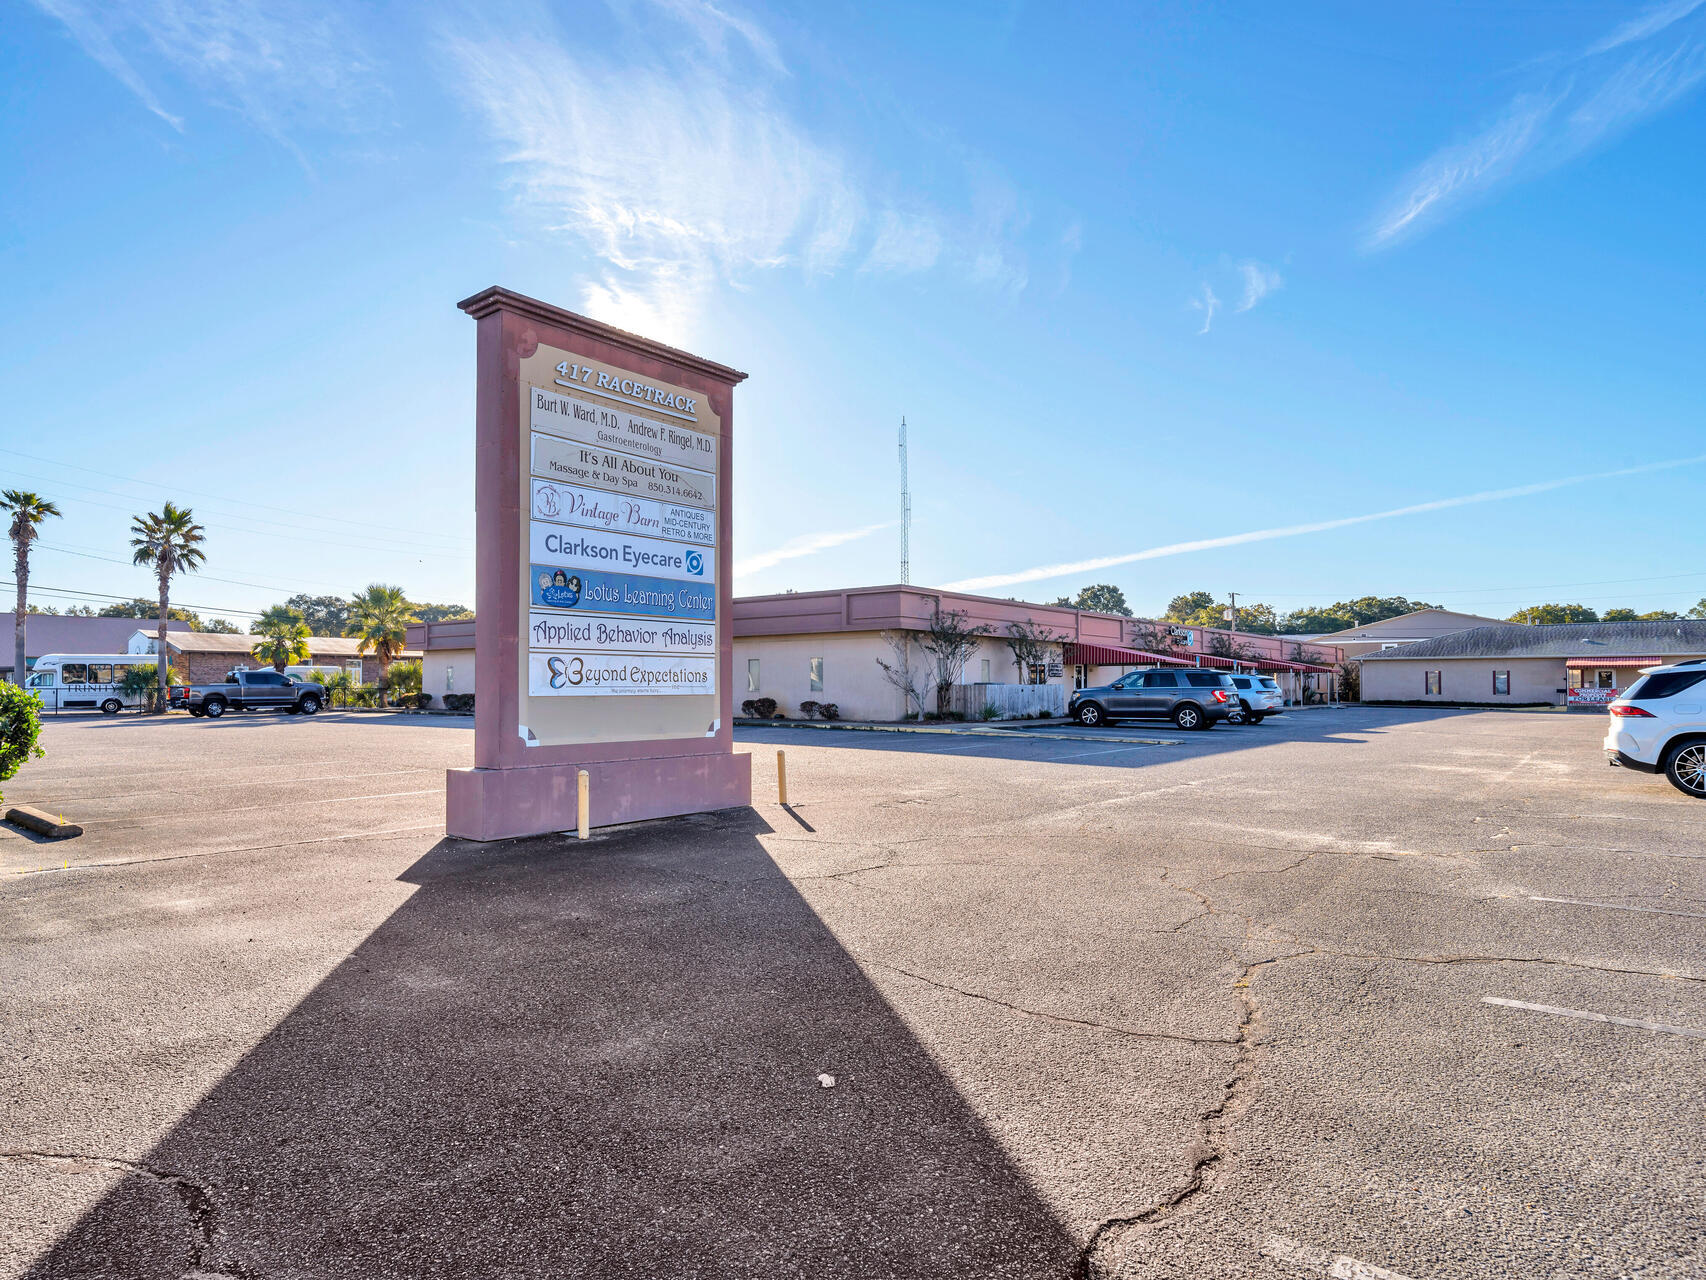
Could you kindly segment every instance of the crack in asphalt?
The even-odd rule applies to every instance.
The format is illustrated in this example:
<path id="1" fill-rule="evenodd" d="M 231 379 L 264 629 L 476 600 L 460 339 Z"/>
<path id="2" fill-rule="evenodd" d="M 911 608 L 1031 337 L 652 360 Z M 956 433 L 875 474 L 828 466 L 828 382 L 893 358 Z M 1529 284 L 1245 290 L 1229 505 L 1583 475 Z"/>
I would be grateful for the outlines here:
<path id="1" fill-rule="evenodd" d="M 28 1150 L 0 1150 L 0 1160 L 32 1163 L 79 1172 L 78 1166 L 92 1166 L 117 1172 L 127 1176 L 146 1177 L 170 1187 L 176 1193 L 190 1220 L 192 1234 L 184 1276 L 196 1280 L 243 1280 L 244 1272 L 235 1266 L 213 1267 L 207 1265 L 219 1230 L 217 1206 L 208 1188 L 183 1174 L 157 1168 L 147 1163 L 83 1153 Z"/>
<path id="2" fill-rule="evenodd" d="M 1219 1100 L 1198 1116 L 1199 1140 L 1188 1149 L 1189 1163 L 1182 1181 L 1169 1193 L 1134 1214 L 1105 1218 L 1093 1231 L 1080 1252 L 1074 1280 L 1102 1280 L 1117 1273 L 1128 1236 L 1135 1231 L 1151 1230 L 1190 1206 L 1195 1199 L 1219 1186 L 1231 1171 L 1233 1151 L 1233 1126 L 1249 1107 L 1257 1085 L 1258 1059 L 1257 1054 L 1261 1012 L 1251 985 L 1261 969 L 1291 956 L 1244 963 L 1231 989 L 1240 1013 L 1232 1044 L 1237 1050 L 1229 1075 L 1222 1081 Z M 1208 915 L 1224 914 L 1208 893 L 1170 880 L 1170 869 L 1163 868 L 1161 879 L 1167 886 L 1196 898 Z M 1257 922 L 1245 915 L 1244 943 L 1252 941 Z M 1239 952 L 1232 948 L 1227 954 L 1236 964 Z"/>
<path id="3" fill-rule="evenodd" d="M 1124 1038 L 1168 1041 L 1198 1045 L 1235 1046 L 1240 1042 L 1236 1038 L 1196 1036 L 1180 1033 L 1145 1030 L 1034 1009 L 1012 1003 L 998 997 L 956 986 L 892 963 L 855 955 L 857 963 L 891 971 L 937 989 L 968 998 L 986 1002 L 1025 1016 L 1056 1023 L 1101 1031 Z"/>
<path id="4" fill-rule="evenodd" d="M 1258 1086 L 1259 1040 L 1262 1012 L 1252 988 L 1257 977 L 1268 967 L 1305 957 L 1433 965 L 1480 964 L 1543 964 L 1598 972 L 1706 983 L 1706 977 L 1670 972 L 1607 966 L 1542 956 L 1457 955 L 1420 956 L 1342 951 L 1311 942 L 1241 913 L 1223 911 L 1212 897 L 1197 887 L 1172 880 L 1171 869 L 1164 867 L 1159 878 L 1165 886 L 1193 897 L 1209 916 L 1231 914 L 1244 921 L 1243 948 L 1257 941 L 1258 930 L 1292 944 L 1297 950 L 1255 961 L 1241 961 L 1239 946 L 1229 950 L 1227 957 L 1242 968 L 1231 989 L 1241 1011 L 1234 1043 L 1238 1051 L 1230 1076 L 1222 1083 L 1220 1100 L 1198 1116 L 1199 1140 L 1188 1149 L 1189 1162 L 1182 1180 L 1166 1195 L 1135 1213 L 1106 1218 L 1094 1229 L 1081 1251 L 1074 1280 L 1109 1280 L 1117 1273 L 1131 1233 L 1152 1230 L 1189 1208 L 1196 1199 L 1221 1187 L 1233 1171 L 1235 1122 L 1248 1110 Z M 1253 874 L 1279 874 L 1305 864 L 1322 851 L 1314 851 L 1286 867 Z"/>

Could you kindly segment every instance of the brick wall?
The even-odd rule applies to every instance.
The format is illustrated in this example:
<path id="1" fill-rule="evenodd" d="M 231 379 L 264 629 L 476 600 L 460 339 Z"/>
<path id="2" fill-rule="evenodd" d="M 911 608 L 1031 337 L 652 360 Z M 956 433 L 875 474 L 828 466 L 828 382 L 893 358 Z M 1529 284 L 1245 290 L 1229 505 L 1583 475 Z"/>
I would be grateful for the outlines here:
<path id="1" fill-rule="evenodd" d="M 226 674 L 235 667 L 259 669 L 270 665 L 246 650 L 235 650 L 227 653 L 194 652 L 173 655 L 173 665 L 185 671 L 191 684 L 206 684 L 222 682 Z M 380 677 L 380 664 L 377 658 L 370 655 L 361 655 L 362 683 L 376 683 Z M 351 656 L 311 653 L 311 663 L 342 668 L 352 661 Z"/>

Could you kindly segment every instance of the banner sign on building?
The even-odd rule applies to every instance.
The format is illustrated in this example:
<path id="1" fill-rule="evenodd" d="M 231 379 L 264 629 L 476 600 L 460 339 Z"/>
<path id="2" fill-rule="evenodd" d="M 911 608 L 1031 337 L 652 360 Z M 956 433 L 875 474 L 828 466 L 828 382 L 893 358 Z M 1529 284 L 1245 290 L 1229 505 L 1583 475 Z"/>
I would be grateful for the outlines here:
<path id="1" fill-rule="evenodd" d="M 1567 690 L 1567 706 L 1588 706 L 1608 704 L 1616 699 L 1623 692 L 1617 688 L 1573 687 Z"/>

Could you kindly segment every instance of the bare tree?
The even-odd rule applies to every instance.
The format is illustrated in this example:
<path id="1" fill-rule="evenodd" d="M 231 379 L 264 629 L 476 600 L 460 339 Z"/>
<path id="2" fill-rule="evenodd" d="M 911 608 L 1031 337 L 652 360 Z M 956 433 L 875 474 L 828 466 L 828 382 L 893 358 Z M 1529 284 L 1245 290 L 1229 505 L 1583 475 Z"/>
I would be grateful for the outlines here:
<path id="1" fill-rule="evenodd" d="M 1168 626 L 1146 619 L 1137 619 L 1130 626 L 1131 643 L 1136 647 L 1145 651 L 1164 654 L 1173 647 L 1173 641 Z"/>
<path id="2" fill-rule="evenodd" d="M 1053 642 L 1058 638 L 1056 633 L 1027 619 L 1026 621 L 1009 623 L 1006 629 L 1005 641 L 1013 655 L 1013 660 L 1018 671 L 1020 684 L 1027 683 L 1029 668 L 1044 664 L 1049 656 Z"/>
<path id="3" fill-rule="evenodd" d="M 932 660 L 937 714 L 944 714 L 949 710 L 950 691 L 981 638 L 991 633 L 987 625 L 970 625 L 963 611 L 943 611 L 938 604 L 929 626 L 919 640 L 920 646 Z"/>
<path id="4" fill-rule="evenodd" d="M 926 669 L 920 654 L 915 662 L 913 651 L 915 646 L 914 633 L 903 631 L 885 631 L 880 635 L 893 656 L 893 663 L 879 658 L 875 660 L 883 671 L 885 680 L 903 694 L 903 713 L 923 717 L 927 690 L 921 683 L 926 675 Z"/>

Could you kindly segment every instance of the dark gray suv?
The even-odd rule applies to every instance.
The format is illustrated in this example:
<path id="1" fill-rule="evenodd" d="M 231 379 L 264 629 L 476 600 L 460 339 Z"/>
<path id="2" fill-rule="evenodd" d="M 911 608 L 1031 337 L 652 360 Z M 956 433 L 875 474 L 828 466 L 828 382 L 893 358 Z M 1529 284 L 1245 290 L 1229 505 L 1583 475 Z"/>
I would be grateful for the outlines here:
<path id="1" fill-rule="evenodd" d="M 1109 685 L 1075 690 L 1068 704 L 1068 714 L 1086 727 L 1096 727 L 1113 720 L 1145 718 L 1168 719 L 1183 730 L 1207 729 L 1241 707 L 1230 675 L 1201 669 L 1156 668 L 1130 671 Z"/>

